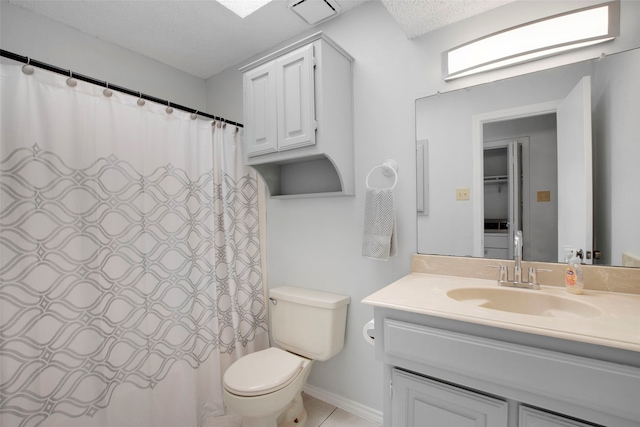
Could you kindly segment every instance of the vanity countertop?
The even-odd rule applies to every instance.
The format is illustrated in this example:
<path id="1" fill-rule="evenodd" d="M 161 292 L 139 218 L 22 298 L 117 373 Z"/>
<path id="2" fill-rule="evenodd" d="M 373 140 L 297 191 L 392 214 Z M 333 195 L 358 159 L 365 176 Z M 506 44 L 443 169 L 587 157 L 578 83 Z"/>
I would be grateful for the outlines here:
<path id="1" fill-rule="evenodd" d="M 449 290 L 463 288 L 499 288 L 495 280 L 480 279 L 421 273 L 412 273 L 369 296 L 362 301 L 365 304 L 501 328 L 627 350 L 640 352 L 640 295 L 587 290 L 581 295 L 570 294 L 563 287 L 547 286 L 542 285 L 540 290 L 507 288 L 519 292 L 531 293 L 540 292 L 585 303 L 597 308 L 601 313 L 597 316 L 585 318 L 581 317 L 551 317 L 516 313 L 486 308 L 455 300 L 446 295 Z"/>

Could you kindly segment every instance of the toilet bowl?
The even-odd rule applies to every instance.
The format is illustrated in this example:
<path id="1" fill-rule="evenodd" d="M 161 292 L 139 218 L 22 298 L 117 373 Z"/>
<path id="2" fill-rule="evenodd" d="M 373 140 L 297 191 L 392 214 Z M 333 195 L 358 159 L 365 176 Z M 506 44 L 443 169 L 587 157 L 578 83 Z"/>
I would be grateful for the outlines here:
<path id="1" fill-rule="evenodd" d="M 234 362 L 225 373 L 223 379 L 223 399 L 227 408 L 242 417 L 242 427 L 305 427 L 307 417 L 300 394 L 315 360 L 324 361 L 334 356 L 343 348 L 346 322 L 346 310 L 351 298 L 347 296 L 287 286 L 270 290 L 271 312 L 271 329 L 273 341 L 281 348 L 273 347 L 247 355 Z"/>
<path id="2" fill-rule="evenodd" d="M 313 361 L 273 347 L 268 349 L 248 355 L 242 358 L 228 369 L 224 376 L 224 401 L 228 409 L 241 416 L 243 420 L 242 427 L 304 427 L 306 423 L 306 412 L 302 404 L 301 392 L 310 372 Z"/>

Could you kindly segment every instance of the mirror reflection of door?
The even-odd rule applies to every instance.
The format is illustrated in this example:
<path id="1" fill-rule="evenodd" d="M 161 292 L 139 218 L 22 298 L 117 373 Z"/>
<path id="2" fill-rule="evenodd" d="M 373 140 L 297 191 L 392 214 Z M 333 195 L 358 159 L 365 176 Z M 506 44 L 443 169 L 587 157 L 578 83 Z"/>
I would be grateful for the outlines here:
<path id="1" fill-rule="evenodd" d="M 581 250 L 586 255 L 582 262 L 592 264 L 593 238 L 593 204 L 590 77 L 584 76 L 565 99 L 557 101 L 552 109 L 541 104 L 518 107 L 477 116 L 472 119 L 481 124 L 479 135 L 474 133 L 474 140 L 482 145 L 483 152 L 487 142 L 529 137 L 529 155 L 523 156 L 522 169 L 522 202 L 523 260 L 554 262 L 564 262 L 565 250 L 569 248 Z M 496 238 L 485 232 L 482 238 L 485 245 L 475 249 L 483 250 L 485 257 L 494 257 L 487 250 Z M 507 259 L 513 259 L 513 236 L 507 235 Z M 512 214 L 506 218 L 508 223 L 517 224 Z M 512 211 L 517 213 L 517 204 L 510 202 Z M 487 203 L 484 190 L 482 206 Z M 510 200 L 518 200 L 514 195 Z"/>
<path id="2" fill-rule="evenodd" d="M 488 148 L 507 147 L 508 173 L 513 177 L 522 176 L 520 191 L 514 186 L 517 181 L 507 177 L 509 191 L 507 201 L 507 244 L 502 246 L 507 248 L 507 259 L 513 259 L 513 234 L 516 226 L 523 231 L 523 260 L 563 262 L 567 248 L 580 249 L 586 256 L 582 263 L 592 264 L 593 233 L 592 164 L 590 78 L 586 75 L 576 86 L 567 97 L 559 102 L 553 113 L 531 113 L 512 118 L 496 119 L 482 123 L 483 153 Z M 484 256 L 500 258 L 505 252 L 497 253 L 493 251 L 497 236 L 486 232 L 487 224 L 485 220 L 484 247 Z M 491 199 L 487 200 L 487 187 L 485 174 L 484 209 L 485 219 L 496 215 L 491 209 Z M 506 140 L 513 140 L 528 136 L 529 144 L 512 143 Z M 522 162 L 518 161 L 517 149 L 520 144 L 523 148 Z M 522 174 L 516 170 L 520 164 L 522 168 Z"/>
<path id="3" fill-rule="evenodd" d="M 484 143 L 483 167 L 484 171 L 484 222 L 485 226 L 484 247 L 484 256 L 490 258 L 511 259 L 514 254 L 514 238 L 516 230 L 523 230 L 523 202 L 526 197 L 523 193 L 523 183 L 525 178 L 523 174 L 523 163 L 528 163 L 528 137 L 515 140 L 488 141 Z"/>
<path id="4" fill-rule="evenodd" d="M 593 240 L 593 201 L 591 95 L 591 76 L 585 76 L 559 104 L 557 108 L 558 168 L 558 216 L 559 220 L 557 249 L 558 255 L 556 261 L 563 262 L 566 250 L 570 248 L 582 250 L 585 255 L 582 262 L 586 264 L 592 264 Z"/>
<path id="5" fill-rule="evenodd" d="M 523 260 L 557 262 L 558 211 L 557 196 L 557 134 L 555 113 L 497 121 L 483 123 L 484 155 L 484 173 L 485 257 L 508 259 L 513 259 L 513 240 L 515 231 L 523 230 Z M 491 175 L 495 173 L 491 170 L 497 162 L 504 172 L 504 183 L 492 183 Z M 500 232 L 490 231 L 494 226 L 491 220 L 496 218 L 505 220 L 508 230 Z M 501 252 L 495 253 L 495 242 L 502 242 Z"/>

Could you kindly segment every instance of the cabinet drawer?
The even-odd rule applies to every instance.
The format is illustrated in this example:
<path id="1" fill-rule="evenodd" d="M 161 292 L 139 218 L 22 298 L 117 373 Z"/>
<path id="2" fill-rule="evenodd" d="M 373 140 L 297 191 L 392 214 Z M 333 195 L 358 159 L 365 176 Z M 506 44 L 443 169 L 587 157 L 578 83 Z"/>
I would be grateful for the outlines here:
<path id="1" fill-rule="evenodd" d="M 504 260 L 505 259 L 509 259 L 508 250 L 509 249 L 499 249 L 487 247 L 485 247 L 484 252 L 484 258 L 500 259 Z"/>
<path id="2" fill-rule="evenodd" d="M 484 233 L 484 244 L 485 248 L 489 247 L 490 248 L 508 249 L 508 234 L 488 233 Z"/>

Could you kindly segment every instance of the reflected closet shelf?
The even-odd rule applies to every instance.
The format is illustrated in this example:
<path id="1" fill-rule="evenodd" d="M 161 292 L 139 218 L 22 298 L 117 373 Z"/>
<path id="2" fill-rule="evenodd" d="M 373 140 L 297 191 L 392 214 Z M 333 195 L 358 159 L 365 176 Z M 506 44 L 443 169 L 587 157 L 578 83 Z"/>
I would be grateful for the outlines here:
<path id="1" fill-rule="evenodd" d="M 508 181 L 508 176 L 506 175 L 499 175 L 495 176 L 485 176 L 484 178 L 484 182 L 485 184 L 492 183 L 507 183 Z"/>

